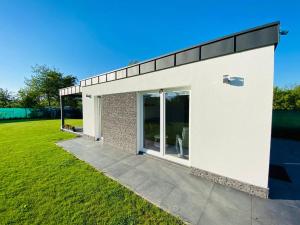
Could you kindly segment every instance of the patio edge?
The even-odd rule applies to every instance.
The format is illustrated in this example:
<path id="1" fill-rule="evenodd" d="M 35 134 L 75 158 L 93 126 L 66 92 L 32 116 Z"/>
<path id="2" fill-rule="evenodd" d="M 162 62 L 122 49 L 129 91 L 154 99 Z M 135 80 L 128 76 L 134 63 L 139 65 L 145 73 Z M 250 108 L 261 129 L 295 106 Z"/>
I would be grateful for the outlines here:
<path id="1" fill-rule="evenodd" d="M 191 169 L 190 173 L 193 175 L 201 177 L 213 182 L 216 183 L 233 188 L 234 189 L 247 193 L 254 196 L 266 199 L 268 198 L 269 190 L 268 188 L 264 188 L 246 183 L 230 178 L 216 174 L 203 170 L 193 167 L 191 167 Z"/>

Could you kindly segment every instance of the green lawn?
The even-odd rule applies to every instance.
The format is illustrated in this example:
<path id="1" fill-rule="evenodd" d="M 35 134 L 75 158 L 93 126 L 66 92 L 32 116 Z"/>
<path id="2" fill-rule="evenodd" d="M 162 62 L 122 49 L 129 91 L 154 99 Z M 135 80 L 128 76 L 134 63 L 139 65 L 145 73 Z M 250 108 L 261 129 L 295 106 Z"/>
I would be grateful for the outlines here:
<path id="1" fill-rule="evenodd" d="M 0 123 L 0 224 L 124 224 L 182 224 L 182 221 L 174 217 L 143 199 L 111 179 L 100 173 L 87 164 L 79 160 L 55 145 L 57 141 L 75 137 L 71 134 L 59 131 L 60 120 L 42 120 L 35 121 Z"/>
<path id="2" fill-rule="evenodd" d="M 65 119 L 65 124 L 66 124 L 78 127 L 82 127 L 83 125 L 83 120 L 81 119 Z"/>

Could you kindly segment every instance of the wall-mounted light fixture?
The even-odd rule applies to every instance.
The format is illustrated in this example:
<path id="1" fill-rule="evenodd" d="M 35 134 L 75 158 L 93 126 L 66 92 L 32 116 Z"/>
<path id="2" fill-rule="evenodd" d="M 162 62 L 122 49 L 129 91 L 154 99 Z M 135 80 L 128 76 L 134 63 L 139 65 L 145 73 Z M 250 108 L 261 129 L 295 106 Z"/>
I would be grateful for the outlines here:
<path id="1" fill-rule="evenodd" d="M 223 75 L 223 83 L 226 84 L 230 84 L 230 79 L 229 75 Z"/>
<path id="2" fill-rule="evenodd" d="M 280 30 L 279 34 L 280 32 L 280 35 L 286 35 L 290 32 L 287 30 Z"/>
<path id="3" fill-rule="evenodd" d="M 92 98 L 93 97 L 89 94 L 86 94 L 87 99 L 88 98 Z"/>
<path id="4" fill-rule="evenodd" d="M 244 86 L 244 78 L 239 76 L 234 76 L 232 77 L 228 75 L 223 75 L 223 83 L 226 84 L 233 86 Z"/>

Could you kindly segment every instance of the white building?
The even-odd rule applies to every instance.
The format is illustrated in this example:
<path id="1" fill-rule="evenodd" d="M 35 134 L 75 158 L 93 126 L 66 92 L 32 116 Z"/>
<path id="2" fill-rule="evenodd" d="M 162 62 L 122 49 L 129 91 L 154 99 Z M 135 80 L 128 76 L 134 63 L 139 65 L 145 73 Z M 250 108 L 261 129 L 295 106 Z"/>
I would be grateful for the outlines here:
<path id="1" fill-rule="evenodd" d="M 270 150 L 272 110 L 274 66 L 274 51 L 279 39 L 279 21 L 230 35 L 189 48 L 96 76 L 80 81 L 80 87 L 71 87 L 59 90 L 61 96 L 82 92 L 83 114 L 83 134 L 96 140 L 103 139 L 103 144 L 109 144 L 124 151 L 129 151 L 135 154 L 143 152 L 190 167 L 192 174 L 262 197 L 268 197 L 268 181 Z"/>

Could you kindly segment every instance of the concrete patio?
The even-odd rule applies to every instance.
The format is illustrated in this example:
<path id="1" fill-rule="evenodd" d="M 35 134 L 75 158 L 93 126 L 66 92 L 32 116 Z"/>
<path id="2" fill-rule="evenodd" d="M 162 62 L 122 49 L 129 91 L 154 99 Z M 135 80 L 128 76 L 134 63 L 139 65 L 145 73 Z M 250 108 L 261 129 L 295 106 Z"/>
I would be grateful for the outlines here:
<path id="1" fill-rule="evenodd" d="M 98 170 L 103 172 L 108 176 L 116 180 L 146 199 L 165 210 L 180 217 L 185 221 L 192 224 L 215 225 L 233 225 L 237 224 L 246 225 L 289 225 L 300 224 L 300 201 L 296 199 L 275 200 L 256 198 L 242 192 L 216 184 L 189 174 L 190 169 L 179 165 L 145 155 L 135 155 L 121 151 L 108 145 L 92 141 L 82 137 L 60 142 L 57 144 L 74 155 L 79 159 L 87 162 Z"/>

